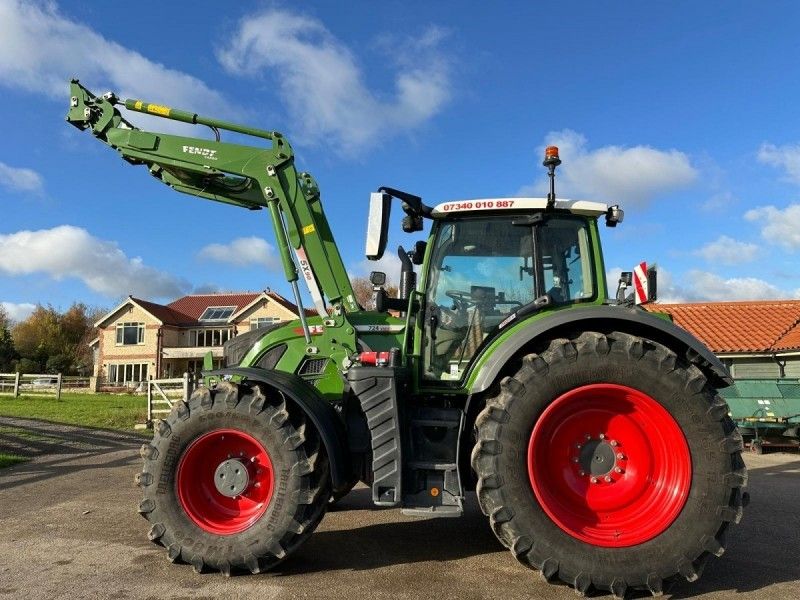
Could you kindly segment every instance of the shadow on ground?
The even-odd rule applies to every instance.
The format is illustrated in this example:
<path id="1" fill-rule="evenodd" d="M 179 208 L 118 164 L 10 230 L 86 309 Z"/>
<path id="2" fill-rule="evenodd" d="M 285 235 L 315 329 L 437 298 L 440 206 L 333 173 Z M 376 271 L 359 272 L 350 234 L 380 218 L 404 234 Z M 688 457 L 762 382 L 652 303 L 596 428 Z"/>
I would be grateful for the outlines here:
<path id="1" fill-rule="evenodd" d="M 693 598 L 702 594 L 724 591 L 739 593 L 755 592 L 781 582 L 795 582 L 800 579 L 800 545 L 797 540 L 800 529 L 800 512 L 797 501 L 800 490 L 800 459 L 763 466 L 749 466 L 749 491 L 752 499 L 745 511 L 743 521 L 730 529 L 728 549 L 721 559 L 710 559 L 702 578 L 695 583 L 679 582 L 671 589 L 672 599 Z"/>
<path id="2" fill-rule="evenodd" d="M 18 455 L 32 460 L 0 471 L 0 489 L 7 490 L 22 485 L 79 471 L 133 464 L 138 458 L 134 451 L 139 448 L 146 438 L 133 433 L 111 430 L 93 429 L 30 419 L 0 417 L 0 451 Z M 127 451 L 131 454 L 110 461 L 102 460 L 76 465 L 70 464 L 75 457 L 98 457 L 120 451 Z"/>

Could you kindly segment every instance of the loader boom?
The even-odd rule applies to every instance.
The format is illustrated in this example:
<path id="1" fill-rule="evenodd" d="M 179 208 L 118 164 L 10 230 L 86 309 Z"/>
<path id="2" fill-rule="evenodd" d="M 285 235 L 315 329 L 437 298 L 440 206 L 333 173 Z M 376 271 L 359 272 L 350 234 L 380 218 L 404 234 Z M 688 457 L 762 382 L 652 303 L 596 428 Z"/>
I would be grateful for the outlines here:
<path id="1" fill-rule="evenodd" d="M 310 173 L 297 173 L 291 146 L 280 133 L 243 126 L 160 105 L 134 100 L 121 101 L 111 92 L 98 98 L 76 80 L 71 80 L 71 106 L 66 120 L 80 129 L 91 129 L 93 135 L 119 152 L 126 161 L 135 165 L 146 165 L 153 176 L 173 189 L 188 194 L 253 210 L 268 208 L 285 276 L 292 285 L 301 318 L 304 322 L 302 303 L 297 288 L 298 266 L 308 286 L 318 312 L 322 316 L 356 312 L 360 310 L 342 259 L 321 204 L 318 185 Z M 180 122 L 208 126 L 215 132 L 215 140 L 144 131 L 124 119 L 117 105 L 124 105 L 126 109 Z M 254 147 L 220 141 L 220 129 L 271 141 L 271 147 Z"/>

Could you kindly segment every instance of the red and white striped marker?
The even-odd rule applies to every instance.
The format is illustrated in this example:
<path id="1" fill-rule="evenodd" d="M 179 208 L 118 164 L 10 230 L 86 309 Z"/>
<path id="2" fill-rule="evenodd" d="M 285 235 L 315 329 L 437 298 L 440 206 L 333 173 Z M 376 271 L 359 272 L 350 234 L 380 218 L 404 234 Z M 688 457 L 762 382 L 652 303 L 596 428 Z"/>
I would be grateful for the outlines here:
<path id="1" fill-rule="evenodd" d="M 648 302 L 648 289 L 647 266 L 646 262 L 643 261 L 633 269 L 633 279 L 635 294 L 635 305 L 643 304 Z"/>

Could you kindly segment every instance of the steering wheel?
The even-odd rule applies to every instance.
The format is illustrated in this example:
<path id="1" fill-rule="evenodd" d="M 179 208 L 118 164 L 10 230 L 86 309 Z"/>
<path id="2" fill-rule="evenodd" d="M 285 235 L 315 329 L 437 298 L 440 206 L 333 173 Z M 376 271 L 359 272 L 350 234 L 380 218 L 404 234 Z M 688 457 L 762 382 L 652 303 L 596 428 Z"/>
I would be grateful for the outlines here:
<path id="1" fill-rule="evenodd" d="M 469 292 L 458 290 L 447 290 L 445 293 L 446 296 L 454 300 L 456 309 L 466 309 L 475 303 L 471 293 Z"/>

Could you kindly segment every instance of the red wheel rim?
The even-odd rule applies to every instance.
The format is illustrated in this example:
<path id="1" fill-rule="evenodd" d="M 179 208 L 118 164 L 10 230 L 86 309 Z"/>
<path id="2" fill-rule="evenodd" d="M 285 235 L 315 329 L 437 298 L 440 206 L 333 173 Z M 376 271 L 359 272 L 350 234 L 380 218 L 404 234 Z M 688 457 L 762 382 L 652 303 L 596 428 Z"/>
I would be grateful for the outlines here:
<path id="1" fill-rule="evenodd" d="M 674 522 L 685 504 L 691 487 L 692 465 L 688 445 L 678 424 L 665 408 L 647 394 L 626 386 L 604 383 L 587 385 L 567 392 L 548 405 L 533 428 L 528 449 L 528 473 L 534 493 L 541 507 L 559 528 L 579 540 L 601 547 L 626 547 L 643 543 L 661 534 Z"/>
<path id="2" fill-rule="evenodd" d="M 274 474 L 269 455 L 263 445 L 252 436 L 241 431 L 230 429 L 220 429 L 206 433 L 192 442 L 183 455 L 177 467 L 176 485 L 179 502 L 185 512 L 194 523 L 205 531 L 219 535 L 230 535 L 242 532 L 254 524 L 264 513 L 269 505 L 274 490 Z"/>

